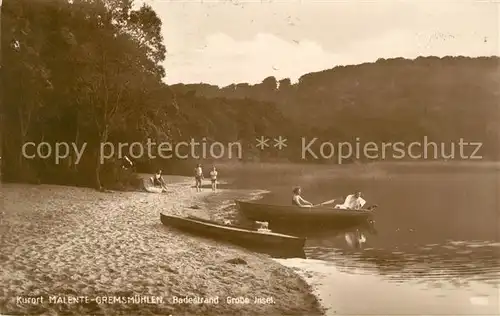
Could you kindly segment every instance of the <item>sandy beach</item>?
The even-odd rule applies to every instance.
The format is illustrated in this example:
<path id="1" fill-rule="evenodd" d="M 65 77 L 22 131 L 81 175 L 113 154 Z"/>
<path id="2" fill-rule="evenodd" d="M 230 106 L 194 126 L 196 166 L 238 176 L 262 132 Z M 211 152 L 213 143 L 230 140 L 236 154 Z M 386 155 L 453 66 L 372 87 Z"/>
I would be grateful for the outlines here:
<path id="1" fill-rule="evenodd" d="M 283 266 L 264 255 L 253 253 L 240 248 L 180 233 L 160 225 L 159 212 L 178 215 L 190 213 L 194 215 L 216 218 L 205 202 L 213 193 L 207 189 L 200 193 L 195 192 L 190 178 L 166 177 L 170 192 L 161 194 L 134 192 L 98 192 L 92 189 L 47 185 L 3 184 L 0 195 L 3 201 L 0 220 L 1 248 L 0 258 L 1 270 L 0 314 L 91 314 L 112 315 L 119 314 L 150 315 L 321 315 L 323 311 L 307 283 L 291 269 Z M 178 302 L 179 298 L 197 301 L 208 300 L 206 304 Z M 229 195 L 227 189 L 217 193 L 221 200 Z M 263 303 L 254 303 L 255 298 L 268 299 Z M 194 205 L 200 206 L 196 210 L 188 208 Z M 227 298 L 237 298 L 228 303 Z M 251 302 L 242 302 L 245 297 Z"/>

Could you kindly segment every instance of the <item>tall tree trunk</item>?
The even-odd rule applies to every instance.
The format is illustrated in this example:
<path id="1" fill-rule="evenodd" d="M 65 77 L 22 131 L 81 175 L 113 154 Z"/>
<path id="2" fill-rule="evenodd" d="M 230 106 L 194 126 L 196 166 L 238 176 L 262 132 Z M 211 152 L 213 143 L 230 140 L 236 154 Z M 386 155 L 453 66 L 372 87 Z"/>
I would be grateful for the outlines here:
<path id="1" fill-rule="evenodd" d="M 95 173 L 96 189 L 100 191 L 104 190 L 101 184 L 100 174 L 101 172 L 100 154 L 100 150 L 99 145 L 98 148 L 96 150 L 96 162 Z"/>
<path id="2" fill-rule="evenodd" d="M 72 150 L 71 152 L 70 161 L 70 167 L 71 171 L 75 174 L 77 174 L 78 170 L 78 167 L 76 163 L 76 157 L 73 155 L 75 155 Z M 76 130 L 75 141 L 75 145 L 78 149 L 79 142 L 80 132 L 80 123 L 78 119 L 78 115 L 77 113 L 76 126 Z"/>
<path id="3" fill-rule="evenodd" d="M 96 185 L 96 189 L 101 191 L 105 188 L 102 187 L 101 178 L 101 149 L 101 144 L 105 143 L 107 141 L 108 137 L 108 126 L 105 126 L 103 131 L 100 135 L 99 140 L 101 141 L 97 144 L 96 157 L 95 177 Z"/>

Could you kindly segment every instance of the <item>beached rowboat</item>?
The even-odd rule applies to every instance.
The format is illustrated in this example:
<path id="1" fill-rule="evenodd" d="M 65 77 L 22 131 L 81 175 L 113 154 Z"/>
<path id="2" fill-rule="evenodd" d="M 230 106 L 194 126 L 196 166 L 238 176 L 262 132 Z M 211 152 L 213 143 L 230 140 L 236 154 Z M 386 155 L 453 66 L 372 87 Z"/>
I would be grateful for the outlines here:
<path id="1" fill-rule="evenodd" d="M 289 221 L 315 221 L 327 223 L 347 224 L 364 222 L 373 214 L 373 211 L 365 210 L 355 210 L 335 209 L 330 206 L 317 206 L 309 208 L 305 208 L 294 206 L 270 205 L 244 201 L 235 201 L 238 208 L 243 215 L 247 218 L 254 221 L 268 221 L 272 222 Z"/>
<path id="2" fill-rule="evenodd" d="M 292 250 L 303 249 L 305 242 L 305 238 L 301 238 L 293 236 L 270 232 L 250 230 L 245 228 L 232 225 L 225 225 L 208 220 L 195 217 L 182 217 L 160 214 L 162 223 L 167 226 L 173 227 L 180 230 L 195 234 L 200 235 L 243 246 L 258 247 L 278 247 Z"/>

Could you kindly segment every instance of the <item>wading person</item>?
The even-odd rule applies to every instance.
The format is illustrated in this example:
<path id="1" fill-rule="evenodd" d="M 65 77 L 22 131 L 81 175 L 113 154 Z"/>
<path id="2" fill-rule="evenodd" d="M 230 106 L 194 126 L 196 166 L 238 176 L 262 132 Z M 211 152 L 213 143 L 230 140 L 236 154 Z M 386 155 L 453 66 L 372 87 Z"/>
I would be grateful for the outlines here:
<path id="1" fill-rule="evenodd" d="M 202 164 L 198 164 L 194 171 L 195 177 L 195 185 L 197 192 L 199 192 L 201 191 L 202 181 L 204 179 L 203 172 L 201 165 Z"/>
<path id="2" fill-rule="evenodd" d="M 218 173 L 215 166 L 212 167 L 214 168 L 210 171 L 210 175 L 212 187 L 212 191 L 214 191 L 214 193 L 217 189 L 217 179 Z"/>
<path id="3" fill-rule="evenodd" d="M 301 197 L 301 188 L 299 187 L 297 187 L 293 189 L 293 191 L 292 204 L 296 206 L 303 207 L 311 207 L 314 205 Z"/>

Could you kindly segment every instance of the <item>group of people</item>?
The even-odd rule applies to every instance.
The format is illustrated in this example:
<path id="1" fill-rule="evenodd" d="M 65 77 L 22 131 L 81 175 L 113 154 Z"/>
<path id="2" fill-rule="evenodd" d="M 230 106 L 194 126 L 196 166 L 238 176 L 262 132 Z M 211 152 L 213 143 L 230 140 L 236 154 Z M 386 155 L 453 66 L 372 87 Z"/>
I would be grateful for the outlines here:
<path id="1" fill-rule="evenodd" d="M 337 204 L 333 207 L 336 209 L 357 210 L 362 209 L 366 202 L 362 197 L 362 193 L 358 191 L 354 193 L 347 196 L 343 204 Z M 304 199 L 301 195 L 302 191 L 300 187 L 293 188 L 292 204 L 296 206 L 303 207 L 311 207 L 315 206 L 310 202 Z M 330 201 L 322 203 L 317 206 L 322 205 L 322 206 L 332 204 L 339 199 L 335 199 Z"/>
<path id="2" fill-rule="evenodd" d="M 355 210 L 362 210 L 366 202 L 362 197 L 362 192 L 356 191 L 355 193 L 348 195 L 342 204 L 337 204 L 333 207 L 334 209 Z M 360 229 L 356 229 L 355 231 L 345 233 L 345 239 L 348 245 L 353 248 L 357 249 L 361 248 L 366 241 L 366 237 Z M 314 205 L 310 202 L 304 199 L 301 195 L 301 188 L 296 186 L 293 190 L 292 204 L 299 207 L 306 207 L 321 206 L 331 204 L 340 199 L 335 199 L 322 203 L 318 205 Z M 365 209 L 369 211 L 377 207 L 377 205 L 373 205 Z M 373 221 L 370 221 L 369 226 L 373 232 Z"/>
<path id="3" fill-rule="evenodd" d="M 342 204 L 336 204 L 333 208 L 337 209 L 354 210 L 361 210 L 367 202 L 362 197 L 362 193 L 356 190 L 356 192 L 347 196 Z M 292 204 L 299 207 L 304 207 L 323 206 L 332 204 L 340 199 L 335 199 L 316 205 L 306 200 L 302 196 L 302 189 L 298 187 L 293 188 Z M 202 188 L 202 183 L 204 179 L 204 175 L 202 165 L 198 164 L 194 169 L 195 187 L 197 192 L 200 192 Z M 160 187 L 164 192 L 167 189 L 166 184 L 162 176 L 162 170 L 160 169 L 150 180 L 155 187 Z M 214 165 L 209 173 L 210 177 L 212 191 L 216 192 L 218 181 L 218 171 Z"/>
<path id="4" fill-rule="evenodd" d="M 202 182 L 204 178 L 203 170 L 201 164 L 199 164 L 195 167 L 194 172 L 196 192 L 200 192 L 202 188 Z M 163 170 L 159 169 L 154 176 L 150 179 L 154 187 L 160 187 L 163 191 L 167 190 L 166 184 L 162 176 L 162 171 Z M 212 191 L 216 192 L 218 181 L 218 171 L 214 165 L 209 174 L 210 176 Z"/>
<path id="5" fill-rule="evenodd" d="M 200 192 L 202 187 L 202 181 L 204 180 L 204 176 L 203 171 L 201 164 L 198 164 L 194 171 L 195 182 L 195 186 L 197 191 Z M 216 191 L 217 190 L 218 178 L 218 172 L 215 166 L 213 166 L 212 169 L 209 174 L 210 176 L 212 191 Z"/>

